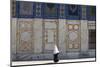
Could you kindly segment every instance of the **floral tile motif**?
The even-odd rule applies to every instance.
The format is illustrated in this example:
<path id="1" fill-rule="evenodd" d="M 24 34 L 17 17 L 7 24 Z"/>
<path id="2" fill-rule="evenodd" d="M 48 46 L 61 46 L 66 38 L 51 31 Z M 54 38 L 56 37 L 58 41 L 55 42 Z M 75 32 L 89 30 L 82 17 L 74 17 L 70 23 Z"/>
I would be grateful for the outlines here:
<path id="1" fill-rule="evenodd" d="M 74 50 L 72 49 L 77 49 L 73 51 L 78 51 L 76 50 L 80 49 L 80 24 L 70 24 L 69 22 L 68 27 L 68 45 L 69 49 Z"/>

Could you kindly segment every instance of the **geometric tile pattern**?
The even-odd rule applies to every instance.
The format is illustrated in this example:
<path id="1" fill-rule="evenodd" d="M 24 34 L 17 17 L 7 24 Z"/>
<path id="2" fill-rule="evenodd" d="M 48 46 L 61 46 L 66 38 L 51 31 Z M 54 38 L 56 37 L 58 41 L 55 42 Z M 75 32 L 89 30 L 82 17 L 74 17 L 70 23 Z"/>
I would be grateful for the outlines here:
<path id="1" fill-rule="evenodd" d="M 42 12 L 41 7 L 41 3 L 36 3 L 36 15 L 37 17 L 41 17 L 41 10 Z"/>
<path id="2" fill-rule="evenodd" d="M 18 22 L 18 27 L 20 27 L 16 29 L 18 29 L 17 33 L 19 30 L 19 34 L 16 36 L 19 37 L 19 45 L 17 47 L 19 48 L 17 48 L 19 52 L 27 52 L 27 51 L 31 52 L 32 50 L 33 42 L 32 44 L 33 36 L 33 31 L 32 27 L 33 29 L 32 25 L 33 27 L 33 22 L 32 21 L 23 20 L 19 21 Z"/>
<path id="3" fill-rule="evenodd" d="M 44 45 L 45 43 L 44 48 L 44 52 L 51 52 L 51 54 L 54 49 L 54 45 L 56 44 L 57 46 L 57 22 L 44 22 L 45 27 L 44 25 L 45 29 L 44 30 Z M 46 24 L 47 25 L 50 24 L 54 26 L 50 27 L 48 26 L 47 28 Z"/>
<path id="4" fill-rule="evenodd" d="M 44 6 L 43 8 L 41 3 L 36 3 L 35 8 L 37 9 L 35 10 L 34 10 L 34 6 L 33 8 L 34 3 L 30 2 L 20 2 L 19 5 L 19 14 L 17 15 L 22 16 L 24 17 L 21 17 L 26 19 L 21 20 L 20 21 L 18 17 L 17 20 L 18 18 L 17 27 L 16 39 L 17 41 L 17 51 L 22 53 L 26 52 L 27 53 L 31 53 L 33 50 L 33 44 L 34 46 L 33 39 L 33 20 L 29 20 L 26 18 L 25 17 L 33 16 L 34 12 L 35 11 L 37 12 L 36 13 L 35 15 L 38 17 L 42 16 L 40 15 L 44 15 L 41 17 L 43 18 L 45 14 L 46 14 L 45 18 L 49 17 L 50 18 L 54 17 L 59 18 L 58 17 L 62 18 L 66 16 L 65 11 L 68 12 L 68 17 L 71 16 L 71 18 L 74 17 L 80 16 L 79 13 L 78 6 L 76 5 L 70 5 L 68 6 L 68 10 L 65 10 L 65 5 L 60 5 L 59 7 L 60 11 L 58 11 L 57 12 L 58 7 L 54 4 L 44 4 L 45 8 Z M 44 36 L 40 38 L 44 38 L 43 39 L 44 44 L 41 44 L 45 46 L 43 48 L 45 52 L 53 51 L 53 48 L 55 44 L 58 45 L 58 32 L 59 34 L 58 29 L 58 22 L 52 21 L 48 21 L 47 19 L 47 23 L 45 20 L 45 22 L 41 21 L 39 21 L 44 23 L 43 30 L 44 30 L 43 33 Z M 80 39 L 81 41 L 80 37 L 81 39 L 80 32 L 80 24 L 79 22 L 75 23 L 69 23 L 69 21 L 66 25 L 68 30 L 66 33 L 68 33 L 67 37 L 67 41 L 68 40 L 66 44 L 67 44 L 67 47 L 70 52 L 70 50 L 73 51 L 78 51 L 80 48 Z M 95 17 L 95 13 L 96 14 L 94 10 L 95 10 L 95 7 L 92 7 L 88 10 L 90 10 L 89 17 Z M 83 6 L 82 13 L 82 18 L 87 18 L 86 11 L 87 13 L 86 7 Z M 16 16 L 16 6 L 15 2 L 13 2 L 12 13 L 13 16 Z M 96 25 L 94 23 L 88 24 L 88 27 L 92 28 L 92 27 Z M 91 32 L 90 37 L 92 37 L 94 36 L 91 36 L 96 34 L 92 34 L 93 32 L 96 33 L 94 32 L 96 31 L 89 31 Z M 44 13 L 42 14 L 42 8 L 44 11 Z M 90 42 L 93 42 L 94 40 L 94 44 L 95 43 L 95 39 L 92 41 Z M 33 17 L 31 18 L 35 19 Z M 92 39 L 93 38 L 89 39 L 91 40 Z M 57 13 L 59 12 L 59 14 Z M 60 19 L 56 19 L 58 20 Z M 48 25 L 45 25 L 46 24 Z M 94 48 L 94 45 L 93 46 Z"/>
<path id="5" fill-rule="evenodd" d="M 12 5 L 11 9 L 12 7 L 12 13 L 11 13 L 13 18 L 14 17 L 16 16 L 16 1 L 14 0 L 10 1 L 12 2 L 11 6 Z"/>
<path id="6" fill-rule="evenodd" d="M 80 49 L 80 24 L 69 24 L 71 23 L 67 24 L 68 28 L 67 26 L 68 30 L 68 48 L 70 51 L 70 48 L 72 52 L 72 50 L 76 51 Z"/>
<path id="7" fill-rule="evenodd" d="M 59 13 L 60 15 L 59 14 L 60 18 L 64 18 L 65 16 L 65 5 L 60 5 L 60 11 Z"/>
<path id="8" fill-rule="evenodd" d="M 47 3 L 33 2 L 18 1 L 17 1 L 16 0 L 16 5 L 14 5 L 12 9 L 13 9 L 12 13 L 14 18 L 14 15 L 16 18 L 15 14 L 17 14 L 17 17 L 22 18 L 27 18 L 25 17 L 30 18 L 34 18 L 34 17 L 38 18 L 42 18 L 49 19 L 47 18 L 52 19 L 56 19 L 58 18 L 61 19 L 59 18 L 64 19 L 79 20 L 81 19 L 84 20 L 88 19 L 89 20 L 95 20 L 96 14 L 96 6 L 91 6 L 83 5 L 85 6 L 81 5 L 73 5 L 75 4 L 71 5 L 65 4 L 61 4 Z M 17 7 L 17 11 L 16 9 Z"/>

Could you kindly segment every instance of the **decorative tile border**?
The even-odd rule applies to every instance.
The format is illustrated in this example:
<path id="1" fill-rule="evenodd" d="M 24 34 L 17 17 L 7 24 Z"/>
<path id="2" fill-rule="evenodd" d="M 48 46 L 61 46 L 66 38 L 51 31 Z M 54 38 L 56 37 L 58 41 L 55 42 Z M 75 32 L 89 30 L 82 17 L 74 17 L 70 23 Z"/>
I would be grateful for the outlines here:
<path id="1" fill-rule="evenodd" d="M 12 16 L 12 17 L 16 17 L 16 1 L 14 0 L 11 1 L 12 5 L 11 3 L 12 7 L 11 5 L 12 10 L 11 8 Z"/>
<path id="2" fill-rule="evenodd" d="M 47 3 L 35 2 L 28 2 L 20 1 L 16 1 L 16 7 L 13 8 L 16 8 L 15 13 L 16 11 L 16 16 L 14 15 L 13 18 L 15 16 L 15 17 L 20 18 L 36 18 L 51 19 L 62 19 L 77 20 L 94 20 L 95 22 L 96 18 L 96 15 L 92 16 L 90 15 L 91 11 L 90 9 L 91 9 L 91 6 L 84 5 L 75 5 L 67 4 L 63 4 L 49 3 L 50 4 L 54 4 L 54 6 L 52 7 L 54 7 L 52 11 L 51 9 L 48 11 L 46 10 L 48 10 L 47 6 L 46 8 Z M 53 15 L 52 12 L 53 11 L 55 12 Z M 92 7 L 97 8 L 95 7 L 97 6 L 92 6 Z M 46 12 L 49 12 L 50 11 L 51 13 L 52 14 Z M 94 10 L 96 13 L 96 9 Z M 25 6 L 25 10 L 24 8 Z M 14 12 L 13 15 L 14 14 L 15 14 Z M 29 8 L 26 8 L 27 7 Z"/>

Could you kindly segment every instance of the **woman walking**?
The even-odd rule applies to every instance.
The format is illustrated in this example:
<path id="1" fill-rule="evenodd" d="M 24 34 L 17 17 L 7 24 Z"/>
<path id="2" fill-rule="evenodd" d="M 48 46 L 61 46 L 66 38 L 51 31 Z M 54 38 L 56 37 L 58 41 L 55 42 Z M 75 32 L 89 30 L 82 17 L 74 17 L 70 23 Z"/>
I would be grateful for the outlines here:
<path id="1" fill-rule="evenodd" d="M 56 64 L 59 60 L 58 55 L 59 55 L 59 51 L 56 45 L 54 47 L 54 56 L 53 60 Z"/>

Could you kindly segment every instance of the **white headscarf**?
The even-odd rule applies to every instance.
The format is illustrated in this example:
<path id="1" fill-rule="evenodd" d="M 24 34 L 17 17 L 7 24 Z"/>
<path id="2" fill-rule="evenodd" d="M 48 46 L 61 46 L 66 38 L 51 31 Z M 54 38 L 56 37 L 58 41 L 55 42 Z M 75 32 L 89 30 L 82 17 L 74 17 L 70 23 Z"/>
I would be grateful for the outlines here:
<path id="1" fill-rule="evenodd" d="M 54 44 L 54 54 L 59 53 L 59 51 L 56 44 L 55 46 Z"/>

